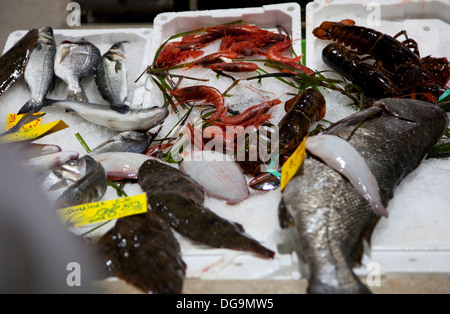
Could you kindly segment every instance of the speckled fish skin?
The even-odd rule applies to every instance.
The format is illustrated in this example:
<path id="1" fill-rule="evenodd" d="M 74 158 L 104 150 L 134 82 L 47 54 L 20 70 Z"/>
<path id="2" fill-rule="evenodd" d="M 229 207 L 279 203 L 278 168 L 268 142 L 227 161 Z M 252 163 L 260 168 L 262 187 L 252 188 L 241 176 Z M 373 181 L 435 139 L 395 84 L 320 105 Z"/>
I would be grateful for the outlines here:
<path id="1" fill-rule="evenodd" d="M 145 215 L 135 215 L 118 219 L 114 227 L 100 238 L 96 246 L 99 250 L 98 256 L 102 257 L 102 263 L 108 274 L 122 279 L 147 293 L 156 294 L 181 294 L 185 277 L 186 265 L 182 259 L 180 246 L 169 226 L 163 219 L 153 212 L 149 212 Z"/>
<path id="2" fill-rule="evenodd" d="M 54 62 L 56 51 L 56 45 L 54 40 L 53 29 L 50 27 L 46 27 L 39 30 L 39 39 L 37 44 L 31 55 L 24 74 L 26 85 L 31 95 L 30 100 L 19 110 L 18 114 L 23 114 L 33 110 L 39 111 L 43 105 L 43 100 L 54 86 Z"/>
<path id="3" fill-rule="evenodd" d="M 154 160 L 147 160 L 141 166 L 138 173 L 138 183 L 146 194 L 151 209 L 157 213 L 182 235 L 196 241 L 210 246 L 252 252 L 268 259 L 274 257 L 274 252 L 264 247 L 257 241 L 246 234 L 244 228 L 239 224 L 220 217 L 203 205 L 204 197 L 204 192 L 202 187 L 187 175 L 177 169 Z"/>
<path id="4" fill-rule="evenodd" d="M 84 102 L 88 102 L 88 99 L 80 82 L 84 78 L 88 77 L 94 74 L 101 58 L 101 54 L 98 48 L 90 42 L 82 38 L 76 38 L 69 40 L 65 40 L 58 46 L 54 63 L 54 67 L 55 75 L 65 82 L 67 85 L 67 98 Z"/>
<path id="5" fill-rule="evenodd" d="M 369 239 L 379 217 L 374 214 L 370 205 L 352 186 L 344 177 L 318 160 L 310 158 L 305 160 L 301 169 L 285 188 L 280 205 L 280 223 L 283 228 L 294 224 L 299 236 L 301 256 L 309 267 L 309 293 L 370 293 L 369 289 L 364 285 L 352 271 L 352 267 L 361 260 L 363 239 Z M 386 207 L 393 195 L 394 189 L 404 177 L 418 166 L 429 151 L 441 137 L 448 125 L 448 119 L 445 113 L 434 105 L 417 100 L 405 99 L 383 99 L 374 103 L 373 107 L 357 113 L 331 126 L 325 133 L 336 135 L 348 140 L 364 158 L 379 183 L 381 200 Z"/>

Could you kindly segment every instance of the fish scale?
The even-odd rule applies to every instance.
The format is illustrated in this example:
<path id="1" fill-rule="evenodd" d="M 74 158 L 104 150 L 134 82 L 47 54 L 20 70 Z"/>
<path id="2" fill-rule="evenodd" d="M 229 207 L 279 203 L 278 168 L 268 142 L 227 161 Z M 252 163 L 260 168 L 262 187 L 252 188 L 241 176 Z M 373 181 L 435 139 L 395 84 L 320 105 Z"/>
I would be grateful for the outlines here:
<path id="1" fill-rule="evenodd" d="M 282 227 L 294 224 L 298 232 L 301 256 L 310 269 L 308 293 L 370 293 L 369 289 L 362 283 L 351 269 L 361 261 L 363 239 L 370 241 L 370 235 L 380 218 L 374 214 L 369 204 L 344 177 L 314 157 L 305 160 L 301 169 L 285 188 L 280 206 L 280 223 Z M 374 103 L 374 107 L 359 112 L 332 125 L 325 133 L 339 136 L 347 140 L 363 157 L 378 182 L 381 200 L 386 206 L 394 194 L 394 189 L 406 175 L 416 168 L 439 139 L 448 126 L 447 114 L 434 105 L 421 101 L 409 99 L 384 99 Z"/>

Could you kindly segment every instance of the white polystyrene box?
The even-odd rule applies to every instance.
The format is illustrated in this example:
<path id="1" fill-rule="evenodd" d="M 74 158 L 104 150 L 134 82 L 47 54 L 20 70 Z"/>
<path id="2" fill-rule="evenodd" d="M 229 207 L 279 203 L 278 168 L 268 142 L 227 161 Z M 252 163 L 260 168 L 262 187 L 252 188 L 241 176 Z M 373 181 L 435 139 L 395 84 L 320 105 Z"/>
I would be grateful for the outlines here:
<path id="1" fill-rule="evenodd" d="M 292 47 L 298 56 L 302 54 L 301 39 L 301 14 L 300 7 L 298 3 L 293 2 L 274 5 L 266 5 L 261 7 L 212 10 L 176 12 L 161 13 L 154 18 L 152 41 L 148 58 L 148 64 L 152 64 L 156 53 L 160 46 L 173 35 L 209 26 L 239 21 L 245 24 L 253 24 L 264 29 L 276 30 L 276 26 L 279 25 L 289 32 L 289 36 L 294 39 Z M 154 94 L 150 97 L 147 97 L 144 102 L 144 107 L 150 107 L 161 101 L 156 95 L 158 92 L 156 86 L 148 79 L 147 90 L 149 94 Z"/>
<path id="2" fill-rule="evenodd" d="M 388 205 L 389 219 L 382 218 L 376 228 L 372 237 L 372 245 L 363 260 L 363 266 L 355 270 L 359 274 L 364 275 L 372 270 L 369 265 L 379 265 L 382 273 L 413 273 L 450 272 L 450 201 L 446 188 L 450 183 L 450 158 L 435 160 L 426 160 L 412 173 L 407 176 L 394 191 L 394 197 Z M 406 30 L 409 37 L 417 41 L 421 56 L 446 57 L 450 60 L 450 2 L 445 0 L 425 1 L 357 1 L 347 0 L 339 1 L 317 0 L 306 5 L 306 65 L 315 70 L 332 70 L 323 63 L 321 55 L 323 48 L 332 41 L 317 39 L 311 32 L 324 21 L 340 21 L 344 19 L 352 19 L 358 25 L 370 28 L 394 36 L 402 30 Z M 327 115 L 324 117 L 332 123 L 355 111 L 346 106 L 351 100 L 335 92 L 323 91 L 327 104 Z M 333 74 L 324 74 L 336 78 Z"/>

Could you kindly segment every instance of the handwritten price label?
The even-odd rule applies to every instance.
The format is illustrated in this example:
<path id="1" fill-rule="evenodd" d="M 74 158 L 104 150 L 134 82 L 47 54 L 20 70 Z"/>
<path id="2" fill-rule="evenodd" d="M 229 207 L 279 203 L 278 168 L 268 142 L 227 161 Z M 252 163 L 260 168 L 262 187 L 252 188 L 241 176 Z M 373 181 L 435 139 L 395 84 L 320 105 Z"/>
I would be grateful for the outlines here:
<path id="1" fill-rule="evenodd" d="M 6 127 L 6 131 L 10 129 L 18 123 L 18 121 L 26 114 L 21 114 L 11 113 L 7 115 Z M 21 130 L 31 129 L 41 124 L 42 118 L 39 118 L 23 126 Z M 32 115 L 38 115 L 43 113 L 36 113 Z"/>
<path id="2" fill-rule="evenodd" d="M 291 156 L 284 164 L 282 168 L 281 177 L 280 190 L 283 191 L 283 190 L 291 179 L 295 175 L 302 164 L 304 159 L 306 155 L 305 144 L 307 137 L 306 135 L 302 142 Z"/>
<path id="3" fill-rule="evenodd" d="M 108 201 L 103 201 L 94 203 L 90 203 L 61 209 L 57 211 L 58 215 L 62 222 L 65 228 L 73 228 L 89 224 L 121 218 L 127 216 L 143 213 L 147 212 L 147 201 L 146 194 L 141 194 L 130 197 L 126 197 Z"/>
<path id="4" fill-rule="evenodd" d="M 28 140 L 35 139 L 41 136 L 46 135 L 59 131 L 68 127 L 68 125 L 61 120 L 41 125 L 37 125 L 31 128 L 22 129 L 19 131 L 14 133 L 8 134 L 2 137 L 1 140 L 5 142 L 12 142 Z"/>

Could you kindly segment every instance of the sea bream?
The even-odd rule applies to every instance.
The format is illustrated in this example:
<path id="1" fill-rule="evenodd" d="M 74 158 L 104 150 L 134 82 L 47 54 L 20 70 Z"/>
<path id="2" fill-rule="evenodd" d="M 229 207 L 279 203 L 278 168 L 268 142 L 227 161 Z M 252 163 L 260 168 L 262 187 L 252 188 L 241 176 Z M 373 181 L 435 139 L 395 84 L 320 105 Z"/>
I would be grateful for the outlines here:
<path id="1" fill-rule="evenodd" d="M 131 108 L 126 104 L 128 95 L 128 74 L 125 62 L 124 49 L 124 42 L 118 42 L 113 45 L 102 57 L 97 67 L 95 74 L 95 81 L 98 89 L 103 98 L 108 101 L 112 109 L 121 112 L 126 112 Z"/>
<path id="2" fill-rule="evenodd" d="M 53 33 L 53 29 L 50 27 L 46 27 L 39 30 L 39 39 L 31 55 L 24 73 L 24 78 L 31 97 L 19 111 L 18 114 L 23 114 L 28 112 L 33 109 L 37 111 L 41 109 L 43 105 L 43 100 L 54 87 L 54 62 L 56 51 L 56 46 Z"/>
<path id="3" fill-rule="evenodd" d="M 101 54 L 98 48 L 90 42 L 82 38 L 74 38 L 76 39 L 65 40 L 58 46 L 54 63 L 54 67 L 55 75 L 67 84 L 67 98 L 69 99 L 88 102 L 88 99 L 82 86 L 80 81 L 85 78 L 94 75 L 98 64 L 101 58 Z"/>
<path id="4" fill-rule="evenodd" d="M 320 149 L 313 151 L 316 156 L 305 159 L 301 168 L 284 189 L 279 209 L 280 225 L 284 228 L 294 224 L 298 232 L 299 249 L 302 260 L 307 264 L 309 271 L 308 293 L 370 293 L 369 289 L 362 283 L 352 270 L 361 260 L 364 239 L 370 241 L 370 236 L 383 211 L 376 212 L 365 196 L 358 191 L 344 175 L 363 180 L 371 176 L 358 172 L 365 170 L 352 169 L 352 151 L 349 156 L 343 148 L 339 155 L 340 161 L 347 164 L 348 173 L 341 174 L 321 161 L 321 156 L 328 148 L 329 141 L 325 140 Z M 383 99 L 374 103 L 372 107 L 354 114 L 330 126 L 324 133 L 327 137 L 338 137 L 352 146 L 365 161 L 368 168 L 376 180 L 378 187 L 369 187 L 374 191 L 378 191 L 382 205 L 386 207 L 394 195 L 394 189 L 406 175 L 414 170 L 441 137 L 448 125 L 448 118 L 445 112 L 435 105 L 417 100 L 407 99 Z"/>
<path id="5" fill-rule="evenodd" d="M 167 108 L 155 106 L 151 108 L 135 109 L 130 110 L 125 113 L 120 113 L 117 111 L 113 110 L 108 106 L 80 101 L 74 100 L 55 100 L 47 98 L 44 102 L 44 106 L 54 106 L 63 108 L 94 124 L 106 127 L 118 131 L 147 131 L 163 122 L 169 114 L 169 112 Z"/>

